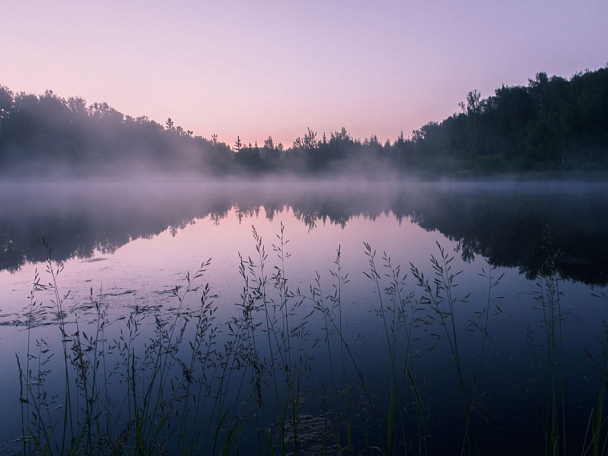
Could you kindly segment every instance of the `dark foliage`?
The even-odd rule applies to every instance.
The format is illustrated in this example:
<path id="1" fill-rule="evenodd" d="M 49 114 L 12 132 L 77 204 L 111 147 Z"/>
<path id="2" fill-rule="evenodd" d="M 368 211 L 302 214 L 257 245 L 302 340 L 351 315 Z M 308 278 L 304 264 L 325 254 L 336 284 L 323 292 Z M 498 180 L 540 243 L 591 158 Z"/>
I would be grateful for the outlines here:
<path id="1" fill-rule="evenodd" d="M 126 116 L 104 103 L 94 103 L 87 106 L 85 100 L 78 98 L 62 99 L 49 90 L 40 96 L 21 93 L 14 95 L 8 88 L 0 86 L 0 167 L 5 170 L 25 172 L 64 166 L 73 171 L 88 173 L 105 172 L 124 172 L 135 168 L 150 167 L 166 171 L 177 171 L 182 170 L 219 173 L 227 172 L 232 160 L 232 153 L 225 144 L 193 136 L 191 131 L 185 131 L 169 119 L 164 126 L 144 116 L 135 118 Z"/>
<path id="2" fill-rule="evenodd" d="M 409 142 L 409 149 L 402 146 L 400 156 L 405 163 L 432 167 L 441 162 L 449 166 L 478 171 L 502 171 L 591 169 L 606 168 L 608 164 L 608 67 L 593 72 L 589 71 L 577 74 L 568 81 L 558 76 L 548 77 L 546 73 L 540 73 L 526 86 L 502 87 L 486 99 L 482 99 L 477 91 L 470 92 L 465 103 L 461 103 L 461 113 L 453 115 L 439 124 L 431 122 L 415 132 Z"/>
<path id="3" fill-rule="evenodd" d="M 429 122 L 406 138 L 402 134 L 392 143 L 380 144 L 376 136 L 361 140 L 352 138 L 345 129 L 320 137 L 310 128 L 286 150 L 269 137 L 262 147 L 243 144 L 239 137 L 232 148 L 212 136 L 211 140 L 195 136 L 168 119 L 164 126 L 144 116 L 135 118 L 124 115 L 104 103 L 87 104 L 82 98 L 60 98 L 50 90 L 39 96 L 22 93 L 14 94 L 7 88 L 0 85 L 0 167 L 4 170 L 40 170 L 55 165 L 67 165 L 78 172 L 125 171 L 141 164 L 163 170 L 186 170 L 217 174 L 245 172 L 259 174 L 283 172 L 320 174 L 347 170 L 366 174 L 391 169 L 432 171 L 441 173 L 468 172 L 478 173 L 535 170 L 595 170 L 608 168 L 608 68 L 578 73 L 570 79 L 539 73 L 525 86 L 503 86 L 485 100 L 477 90 L 471 91 L 460 105 L 461 111 L 440 122 Z"/>

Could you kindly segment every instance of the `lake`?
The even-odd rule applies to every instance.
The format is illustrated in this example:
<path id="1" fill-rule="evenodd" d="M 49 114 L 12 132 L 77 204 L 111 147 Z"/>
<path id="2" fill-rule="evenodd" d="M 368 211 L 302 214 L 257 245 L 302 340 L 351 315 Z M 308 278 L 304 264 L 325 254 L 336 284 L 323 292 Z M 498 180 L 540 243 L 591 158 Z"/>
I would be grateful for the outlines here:
<path id="1" fill-rule="evenodd" d="M 557 449 L 584 453 L 603 443 L 607 433 L 600 413 L 608 380 L 605 320 L 608 316 L 608 183 L 489 181 L 378 182 L 347 180 L 296 180 L 203 182 L 185 179 L 0 184 L 0 297 L 1 439 L 7 451 L 33 451 L 36 444 L 62 452 L 72 445 L 82 452 L 135 447 L 142 438 L 150 451 L 221 452 L 248 454 L 297 451 L 301 454 L 373 453 L 378 447 L 389 453 L 427 453 L 536 454 Z M 22 440 L 23 428 L 38 439 Z"/>

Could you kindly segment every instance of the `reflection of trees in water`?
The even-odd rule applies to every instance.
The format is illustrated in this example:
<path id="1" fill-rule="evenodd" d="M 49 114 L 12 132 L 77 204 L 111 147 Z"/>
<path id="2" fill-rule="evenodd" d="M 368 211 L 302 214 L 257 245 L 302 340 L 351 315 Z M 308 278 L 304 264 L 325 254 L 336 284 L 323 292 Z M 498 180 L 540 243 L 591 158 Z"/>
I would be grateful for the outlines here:
<path id="1" fill-rule="evenodd" d="M 608 204 L 601 191 L 585 193 L 561 192 L 520 192 L 494 192 L 477 195 L 447 194 L 437 195 L 435 203 L 421 209 L 414 221 L 426 230 L 437 229 L 449 238 L 458 242 L 457 249 L 465 260 L 470 261 L 477 255 L 481 255 L 497 266 L 516 267 L 529 278 L 534 278 L 542 271 L 548 255 L 557 255 L 557 267 L 565 277 L 591 284 L 608 284 L 606 261 L 608 257 L 608 244 L 606 238 L 608 227 Z"/>
<path id="2" fill-rule="evenodd" d="M 390 213 L 400 222 L 406 218 L 427 230 L 436 230 L 457 243 L 457 252 L 468 262 L 481 255 L 497 266 L 516 267 L 529 278 L 535 277 L 542 269 L 548 250 L 558 253 L 557 267 L 564 276 L 590 284 L 608 284 L 608 203 L 603 196 L 603 186 L 583 192 L 567 186 L 548 191 L 546 186 L 536 187 L 524 184 L 509 191 L 501 190 L 498 185 L 485 187 L 481 184 L 462 188 L 455 186 L 398 186 L 380 191 L 343 185 L 335 187 L 317 186 L 313 189 L 302 187 L 297 191 L 275 191 L 283 187 L 221 186 L 179 195 L 159 189 L 153 192 L 144 189 L 125 196 L 115 189 L 94 197 L 73 198 L 65 203 L 51 199 L 42 204 L 35 199 L 12 195 L 11 203 L 0 215 L 0 269 L 14 271 L 25 263 L 44 261 L 47 255 L 40 239 L 45 238 L 53 248 L 53 257 L 60 262 L 72 257 L 90 258 L 96 250 L 108 254 L 135 239 L 153 237 L 168 229 L 174 235 L 196 219 L 207 218 L 219 225 L 233 209 L 240 220 L 259 216 L 262 208 L 270 221 L 285 210 L 291 209 L 296 219 L 312 230 L 325 223 L 345 227 L 355 216 L 373 220 Z"/>

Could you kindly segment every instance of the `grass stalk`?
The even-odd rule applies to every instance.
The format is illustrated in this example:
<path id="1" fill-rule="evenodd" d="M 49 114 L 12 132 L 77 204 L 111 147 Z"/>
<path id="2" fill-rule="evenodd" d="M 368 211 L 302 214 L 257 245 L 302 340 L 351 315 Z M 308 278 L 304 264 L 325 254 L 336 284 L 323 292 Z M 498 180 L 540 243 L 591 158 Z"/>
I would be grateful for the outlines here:
<path id="1" fill-rule="evenodd" d="M 471 421 L 472 405 L 462 367 L 459 345 L 459 333 L 456 323 L 456 305 L 467 303 L 470 293 L 457 299 L 454 294 L 457 284 L 455 280 L 463 271 L 454 272 L 451 267 L 454 257 L 447 254 L 442 246 L 437 243 L 439 254 L 438 258 L 432 255 L 430 260 L 434 275 L 432 285 L 422 272 L 411 263 L 410 270 L 423 292 L 421 303 L 428 306 L 434 314 L 428 315 L 429 323 L 439 325 L 442 329 L 445 339 L 448 343 L 455 370 L 457 380 L 459 404 L 461 441 L 461 454 L 470 454 L 474 451 L 479 453 Z M 439 339 L 439 335 L 434 335 Z"/>
<path id="2" fill-rule="evenodd" d="M 169 452 L 185 455 L 254 453 L 265 454 L 309 454 L 310 398 L 320 393 L 321 413 L 313 419 L 323 430 L 317 437 L 325 454 L 425 454 L 433 452 L 431 438 L 435 433 L 418 351 L 421 324 L 437 326 L 430 335 L 445 342 L 451 360 L 459 420 L 460 454 L 482 453 L 476 411 L 490 343 L 506 361 L 508 357 L 492 335 L 491 311 L 501 312 L 495 293 L 502 277 L 492 265 L 482 271 L 486 286 L 482 307 L 468 323 L 481 342 L 465 358 L 461 312 L 470 295 L 458 293 L 458 275 L 451 256 L 438 244 L 439 254 L 430 256 L 431 278 L 410 263 L 408 275 L 385 252 L 379 257 L 369 244 L 364 244 L 367 266 L 364 274 L 374 287 L 376 324 L 383 348 L 376 352 L 387 364 L 384 396 L 376 396 L 373 384 L 376 373 L 367 371 L 357 351 L 361 339 L 351 336 L 345 305 L 346 285 L 350 282 L 339 246 L 331 271 L 331 294 L 324 295 L 321 275 L 317 273 L 307 296 L 290 288 L 288 240 L 281 224 L 271 265 L 261 237 L 254 227 L 255 259 L 239 256 L 239 272 L 244 282 L 237 310 L 225 324 L 216 320 L 216 307 L 210 287 L 195 285 L 210 265 L 209 259 L 172 294 L 178 304 L 168 312 L 151 315 L 136 310 L 121 322 L 120 335 L 111 341 L 105 339 L 109 321 L 101 289 L 97 300 L 89 293 L 95 320 L 88 325 L 67 313 L 66 300 L 58 286 L 62 266 L 52 261 L 48 246 L 47 271 L 50 283 L 43 285 L 36 271 L 27 311 L 27 358 L 16 357 L 20 385 L 22 454 L 147 454 Z M 546 347 L 547 377 L 543 428 L 546 454 L 567 454 L 564 319 L 568 312 L 563 308 L 560 280 L 554 263 L 547 262 L 547 272 L 537 280 L 536 304 L 541 313 Z M 608 330 L 605 325 L 600 359 L 595 360 L 600 374 L 600 389 L 594 409 L 590 411 L 583 454 L 605 454 L 608 447 L 604 406 L 608 376 Z M 34 330 L 40 305 L 35 298 L 39 291 L 50 291 L 59 334 L 57 351 L 64 356 L 57 373 L 52 373 L 53 353 L 44 338 L 35 338 Z M 317 350 L 325 351 L 327 371 L 320 375 L 313 360 Z M 56 395 L 50 380 L 52 374 L 66 381 Z M 310 323 L 319 324 L 318 338 L 310 340 Z M 192 308 L 190 298 L 198 292 L 198 303 Z M 419 292 L 407 292 L 411 280 Z M 146 340 L 144 326 L 154 329 Z"/>

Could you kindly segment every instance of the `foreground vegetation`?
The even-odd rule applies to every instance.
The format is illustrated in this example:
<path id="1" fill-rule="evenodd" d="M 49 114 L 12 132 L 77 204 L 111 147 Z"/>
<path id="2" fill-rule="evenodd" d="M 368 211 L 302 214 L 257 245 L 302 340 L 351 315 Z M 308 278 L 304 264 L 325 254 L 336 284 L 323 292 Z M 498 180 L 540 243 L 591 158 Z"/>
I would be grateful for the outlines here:
<path id="1" fill-rule="evenodd" d="M 235 141 L 220 142 L 216 134 L 207 139 L 177 125 L 169 118 L 163 125 L 142 115 L 136 118 L 120 113 L 105 103 L 88 104 L 80 97 L 64 99 L 49 91 L 41 95 L 16 93 L 0 85 L 0 171 L 15 173 L 48 172 L 48 163 L 67 166 L 72 172 L 82 174 L 131 172 L 143 165 L 164 171 L 189 170 L 217 175 L 238 174 L 358 172 L 364 174 L 399 170 L 412 172 L 477 173 L 536 171 L 588 171 L 608 168 L 608 67 L 579 73 L 568 79 L 540 72 L 525 86 L 503 86 L 485 100 L 477 90 L 471 91 L 460 105 L 460 111 L 440 122 L 431 121 L 406 138 L 403 133 L 392 142 L 380 143 L 375 135 L 362 140 L 352 137 L 345 128 L 327 135 L 309 129 L 288 148 L 268 137 L 263 144 L 244 144 L 238 136 Z"/>
<path id="2" fill-rule="evenodd" d="M 253 228 L 256 256 L 239 261 L 243 285 L 238 310 L 228 321 L 218 321 L 214 294 L 209 285 L 197 285 L 210 264 L 208 260 L 174 292 L 176 309 L 162 313 L 133 312 L 124 322 L 110 322 L 103 300 L 91 294 L 90 307 L 96 315 L 92 324 L 69 319 L 59 284 L 61 265 L 54 262 L 48 247 L 47 271 L 48 283 L 35 276 L 27 317 L 29 339 L 26 356 L 17 356 L 20 375 L 23 435 L 16 450 L 24 454 L 498 454 L 503 453 L 562 454 L 573 451 L 584 454 L 606 454 L 608 436 L 603 408 L 608 380 L 608 330 L 600 339 L 597 354 L 589 353 L 598 368 L 597 404 L 584 412 L 588 419 L 584 436 L 572 431 L 564 358 L 564 321 L 567 317 L 553 254 L 548 254 L 543 273 L 536 281 L 535 300 L 543 331 L 538 351 L 532 331 L 528 340 L 530 365 L 540 383 L 533 386 L 494 336 L 493 318 L 502 311 L 498 291 L 501 278 L 492 266 L 480 272 L 487 286 L 482 308 L 467 311 L 469 295 L 460 292 L 452 257 L 441 248 L 430 259 L 431 276 L 410 263 L 407 274 L 385 253 L 378 255 L 368 243 L 364 247 L 369 262 L 364 275 L 377 296 L 374 311 L 382 347 L 371 354 L 383 372 L 373 372 L 360 335 L 353 333 L 345 319 L 343 294 L 351 279 L 343 271 L 340 248 L 336 253 L 330 289 L 325 289 L 320 274 L 307 290 L 292 289 L 286 273 L 289 261 L 288 243 L 282 226 L 269 254 L 261 237 Z M 483 386 L 490 358 L 498 358 L 516 391 L 517 400 L 527 404 L 535 427 L 529 434 L 518 428 L 519 437 L 533 435 L 534 441 L 513 441 L 513 435 L 487 436 L 493 415 L 484 410 Z M 41 305 L 36 296 L 43 290 L 52 291 L 58 343 L 33 337 Z M 428 394 L 423 365 L 430 356 L 440 364 L 449 390 L 440 402 Z M 448 423 L 437 426 L 437 416 Z"/>

